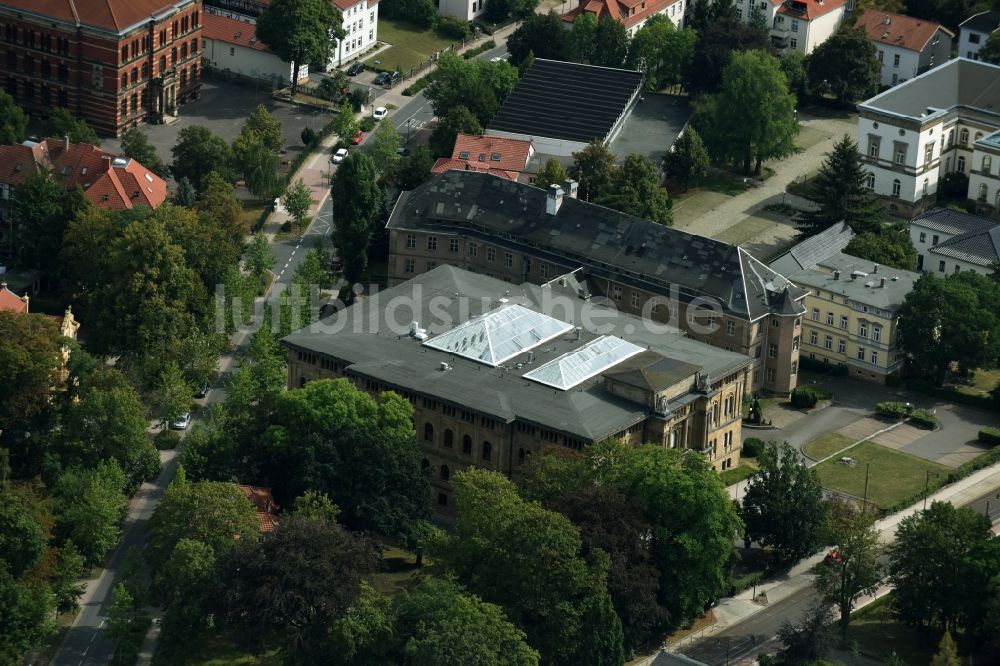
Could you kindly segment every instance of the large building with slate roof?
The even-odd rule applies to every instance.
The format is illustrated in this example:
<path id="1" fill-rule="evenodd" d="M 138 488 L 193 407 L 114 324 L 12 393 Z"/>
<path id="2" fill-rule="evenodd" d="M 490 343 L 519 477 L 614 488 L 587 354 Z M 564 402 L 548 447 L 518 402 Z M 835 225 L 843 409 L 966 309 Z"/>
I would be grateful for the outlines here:
<path id="1" fill-rule="evenodd" d="M 644 79 L 642 72 L 551 60 L 537 59 L 505 101 L 487 129 L 487 134 L 531 141 L 539 153 L 566 157 L 581 150 L 590 142 L 598 140 L 608 144 L 615 138 L 623 122 L 640 96 Z"/>
<path id="2" fill-rule="evenodd" d="M 985 217 L 943 208 L 934 208 L 919 215 L 908 222 L 911 239 L 918 253 L 917 269 L 942 276 L 965 270 L 971 270 L 989 275 L 993 263 L 997 257 L 996 232 L 998 221 Z"/>
<path id="3" fill-rule="evenodd" d="M 735 245 L 691 234 L 576 199 L 574 182 L 545 190 L 481 173 L 452 171 L 437 175 L 414 190 L 401 194 L 387 224 L 390 238 L 389 283 L 398 284 L 445 263 L 517 284 L 528 282 L 543 284 L 558 280 L 576 284 L 580 299 L 605 298 L 623 312 L 676 325 L 691 338 L 754 358 L 748 390 L 752 393 L 789 393 L 796 385 L 804 297 L 806 292 Z"/>
<path id="4" fill-rule="evenodd" d="M 578 296 L 573 284 L 514 284 L 449 266 L 441 266 L 388 289 L 282 339 L 289 352 L 289 387 L 299 387 L 311 380 L 344 377 L 374 395 L 391 389 L 412 402 L 417 439 L 424 451 L 423 467 L 430 469 L 439 504 L 446 512 L 451 503 L 451 474 L 472 464 L 516 476 L 533 452 L 552 444 L 578 449 L 606 438 L 697 451 L 718 471 L 738 465 L 741 445 L 741 400 L 753 361 L 747 356 L 696 342 L 670 326 L 656 325 Z"/>

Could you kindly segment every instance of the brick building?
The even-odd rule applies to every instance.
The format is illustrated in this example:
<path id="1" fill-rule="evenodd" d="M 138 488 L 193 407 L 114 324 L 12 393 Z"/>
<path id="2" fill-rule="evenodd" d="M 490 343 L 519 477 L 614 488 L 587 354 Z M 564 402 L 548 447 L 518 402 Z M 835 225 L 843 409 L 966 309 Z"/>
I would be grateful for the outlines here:
<path id="1" fill-rule="evenodd" d="M 177 113 L 180 106 L 201 94 L 200 32 L 201 1 L 189 0 L 0 0 L 0 63 L 4 63 L 0 84 L 31 116 L 44 116 L 53 108 L 62 106 L 103 134 L 119 136 L 128 128 L 147 122 L 161 122 Z"/>
<path id="2" fill-rule="evenodd" d="M 579 278 L 583 295 L 606 298 L 623 312 L 676 326 L 693 339 L 753 358 L 747 392 L 788 394 L 796 386 L 805 292 L 737 246 L 684 232 L 574 198 L 576 183 L 545 190 L 484 173 L 454 170 L 440 174 L 399 198 L 387 224 L 389 235 L 389 283 L 393 286 L 445 263 L 519 285 L 524 282 L 544 284 L 570 272 Z"/>

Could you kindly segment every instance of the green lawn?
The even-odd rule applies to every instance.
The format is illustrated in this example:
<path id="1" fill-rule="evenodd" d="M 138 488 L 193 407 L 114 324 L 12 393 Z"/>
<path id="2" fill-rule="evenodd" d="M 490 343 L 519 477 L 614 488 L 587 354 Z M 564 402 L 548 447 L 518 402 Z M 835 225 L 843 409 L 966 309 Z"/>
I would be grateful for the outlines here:
<path id="1" fill-rule="evenodd" d="M 821 460 L 834 453 L 851 446 L 855 440 L 839 433 L 832 432 L 810 441 L 803 445 L 802 449 L 805 454 L 814 460 Z"/>
<path id="2" fill-rule="evenodd" d="M 410 553 L 397 547 L 388 547 L 382 555 L 387 569 L 372 576 L 372 585 L 379 592 L 388 596 L 393 596 L 399 592 L 413 587 L 419 581 L 422 569 L 415 564 L 415 557 Z"/>
<path id="3" fill-rule="evenodd" d="M 745 458 L 738 467 L 722 471 L 719 475 L 725 486 L 729 486 L 753 476 L 757 471 L 756 463 L 752 464 Z"/>
<path id="4" fill-rule="evenodd" d="M 370 68 L 391 71 L 399 70 L 406 73 L 411 69 L 426 61 L 435 53 L 452 44 L 453 40 L 441 37 L 432 29 L 421 29 L 400 21 L 379 17 L 379 40 L 392 45 L 390 48 L 364 61 Z M 381 64 L 375 64 L 374 60 L 379 60 Z"/>
<path id="5" fill-rule="evenodd" d="M 869 441 L 859 444 L 843 453 L 857 462 L 852 466 L 840 464 L 837 459 L 831 459 L 814 467 L 818 474 L 824 487 L 858 497 L 864 496 L 866 466 L 871 466 L 868 488 L 868 499 L 880 506 L 890 506 L 903 499 L 919 492 L 924 488 L 927 470 L 945 476 L 950 470 L 945 466 L 882 446 Z"/>
<path id="6" fill-rule="evenodd" d="M 710 173 L 697 184 L 700 188 L 732 196 L 739 194 L 748 189 L 748 185 L 743 182 L 743 177 L 729 174 Z"/>
<path id="7" fill-rule="evenodd" d="M 891 595 L 879 599 L 854 614 L 848 632 L 848 642 L 857 641 L 862 653 L 885 659 L 895 652 L 907 665 L 928 664 L 935 653 L 940 637 L 939 632 L 917 632 L 912 628 L 897 622 L 892 614 L 889 602 Z"/>
<path id="8" fill-rule="evenodd" d="M 990 370 L 985 370 L 977 369 L 974 373 L 972 379 L 971 384 L 967 386 L 963 385 L 956 386 L 956 390 L 960 392 L 978 396 L 988 393 L 1000 385 L 1000 369 Z"/>
<path id="9" fill-rule="evenodd" d="M 198 656 L 190 659 L 187 663 L 193 666 L 279 666 L 282 662 L 278 657 L 275 650 L 269 650 L 259 657 L 245 652 L 238 647 L 233 636 L 227 633 L 208 634 L 201 643 Z"/>

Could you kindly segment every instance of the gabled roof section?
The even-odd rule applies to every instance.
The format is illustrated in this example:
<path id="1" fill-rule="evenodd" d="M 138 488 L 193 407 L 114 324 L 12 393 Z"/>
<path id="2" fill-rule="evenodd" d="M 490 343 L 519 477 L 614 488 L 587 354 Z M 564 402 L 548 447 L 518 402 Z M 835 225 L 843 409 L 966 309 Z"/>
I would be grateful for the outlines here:
<path id="1" fill-rule="evenodd" d="M 562 390 L 568 390 L 586 380 L 611 368 L 625 360 L 644 351 L 644 348 L 614 336 L 602 336 L 577 349 L 564 354 L 525 374 L 525 378 Z"/>
<path id="2" fill-rule="evenodd" d="M 203 39 L 209 39 L 260 51 L 269 51 L 268 47 L 256 37 L 255 24 L 245 22 L 210 12 L 204 12 L 202 20 L 202 35 Z"/>
<path id="3" fill-rule="evenodd" d="M 914 225 L 955 235 L 986 230 L 996 226 L 996 222 L 987 218 L 945 208 L 932 208 L 910 220 L 909 224 Z"/>
<path id="4" fill-rule="evenodd" d="M 784 0 L 776 11 L 776 13 L 785 15 L 802 20 L 810 21 L 836 10 L 847 4 L 847 0 Z"/>
<path id="5" fill-rule="evenodd" d="M 475 164 L 483 168 L 497 169 L 518 172 L 523 171 L 534 151 L 530 141 L 486 135 L 474 135 L 459 132 L 457 135 L 454 149 L 452 155 L 452 159 Z"/>
<path id="6" fill-rule="evenodd" d="M 515 356 L 572 330 L 572 325 L 539 312 L 532 311 L 518 304 L 510 304 L 491 311 L 424 342 L 425 346 L 445 352 L 449 352 L 468 359 L 496 367 Z"/>
<path id="7" fill-rule="evenodd" d="M 681 0 L 583 0 L 575 8 L 561 16 L 562 20 L 571 23 L 582 13 L 591 13 L 598 19 L 607 16 L 622 23 L 626 29 L 631 28 Z"/>
<path id="8" fill-rule="evenodd" d="M 955 258 L 983 267 L 992 267 L 1000 258 L 1000 225 L 996 225 L 989 229 L 973 232 L 968 232 L 948 239 L 931 248 L 930 252 Z"/>
<path id="9" fill-rule="evenodd" d="M 183 3 L 166 0 L 1 0 L 0 6 L 73 25 L 89 26 L 116 33 L 120 33 L 142 21 L 159 15 Z"/>
<path id="10" fill-rule="evenodd" d="M 644 77 L 642 72 L 560 61 L 537 59 L 520 80 L 487 128 L 489 132 L 504 132 L 586 143 L 607 138 L 631 101 L 640 91 Z"/>
<path id="11" fill-rule="evenodd" d="M 20 297 L 7 288 L 7 282 L 0 282 L 0 311 L 10 311 L 21 314 L 28 313 L 28 296 Z"/>
<path id="12" fill-rule="evenodd" d="M 985 33 L 991 33 L 1000 28 L 1000 12 L 996 11 L 985 11 L 974 15 L 963 22 L 959 25 L 960 29 L 965 29 Z"/>
<path id="13" fill-rule="evenodd" d="M 937 23 L 904 15 L 891 13 L 868 8 L 857 20 L 856 26 L 865 32 L 870 40 L 876 43 L 922 52 L 936 32 L 940 30 L 950 38 L 954 38 L 954 33 Z"/>
<path id="14" fill-rule="evenodd" d="M 790 275 L 804 269 L 815 267 L 818 262 L 835 253 L 842 251 L 854 236 L 854 232 L 847 223 L 843 221 L 832 225 L 826 229 L 805 239 L 791 248 L 788 252 L 769 264 L 771 269 L 783 275 Z"/>

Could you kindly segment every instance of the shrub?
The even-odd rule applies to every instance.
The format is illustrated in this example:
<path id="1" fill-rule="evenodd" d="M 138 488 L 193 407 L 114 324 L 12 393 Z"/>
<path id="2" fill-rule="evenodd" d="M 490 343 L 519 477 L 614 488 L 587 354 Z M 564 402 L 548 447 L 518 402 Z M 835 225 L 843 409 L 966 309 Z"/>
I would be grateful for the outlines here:
<path id="1" fill-rule="evenodd" d="M 302 131 L 300 136 L 302 141 L 303 145 L 308 146 L 313 146 L 317 141 L 318 136 L 316 131 L 310 127 L 305 127 Z"/>
<path id="2" fill-rule="evenodd" d="M 797 408 L 810 408 L 816 405 L 820 397 L 818 392 L 811 387 L 804 386 L 795 388 L 791 395 L 791 404 Z"/>
<path id="3" fill-rule="evenodd" d="M 992 446 L 1000 445 L 1000 429 L 991 427 L 987 427 L 980 430 L 978 434 L 978 439 L 985 444 Z"/>
<path id="4" fill-rule="evenodd" d="M 748 438 L 743 444 L 741 453 L 742 457 L 752 457 L 756 458 L 765 445 L 764 441 L 758 438 Z"/>
<path id="5" fill-rule="evenodd" d="M 910 412 L 909 418 L 910 422 L 920 427 L 933 430 L 939 428 L 939 420 L 931 411 L 924 409 L 915 409 Z"/>
<path id="6" fill-rule="evenodd" d="M 180 442 L 180 436 L 178 432 L 172 430 L 166 429 L 156 435 L 154 443 L 157 450 L 170 450 L 175 448 Z"/>
<path id="7" fill-rule="evenodd" d="M 360 125 L 360 129 L 365 132 L 370 132 L 374 129 L 376 121 L 370 116 L 366 116 L 361 120 Z"/>
<path id="8" fill-rule="evenodd" d="M 290 220 L 283 223 L 280 228 L 280 231 L 285 232 L 291 232 L 292 228 L 292 224 Z"/>
<path id="9" fill-rule="evenodd" d="M 463 40 L 471 35 L 471 29 L 467 23 L 459 19 L 451 17 L 437 16 L 436 32 L 443 37 L 459 40 Z"/>
<path id="10" fill-rule="evenodd" d="M 876 408 L 876 412 L 880 415 L 890 418 L 899 419 L 906 417 L 910 410 L 906 403 L 889 401 L 877 403 Z"/>
<path id="11" fill-rule="evenodd" d="M 425 88 L 431 81 L 431 75 L 426 75 L 419 78 L 401 92 L 405 96 L 412 96 L 417 94 Z"/>

